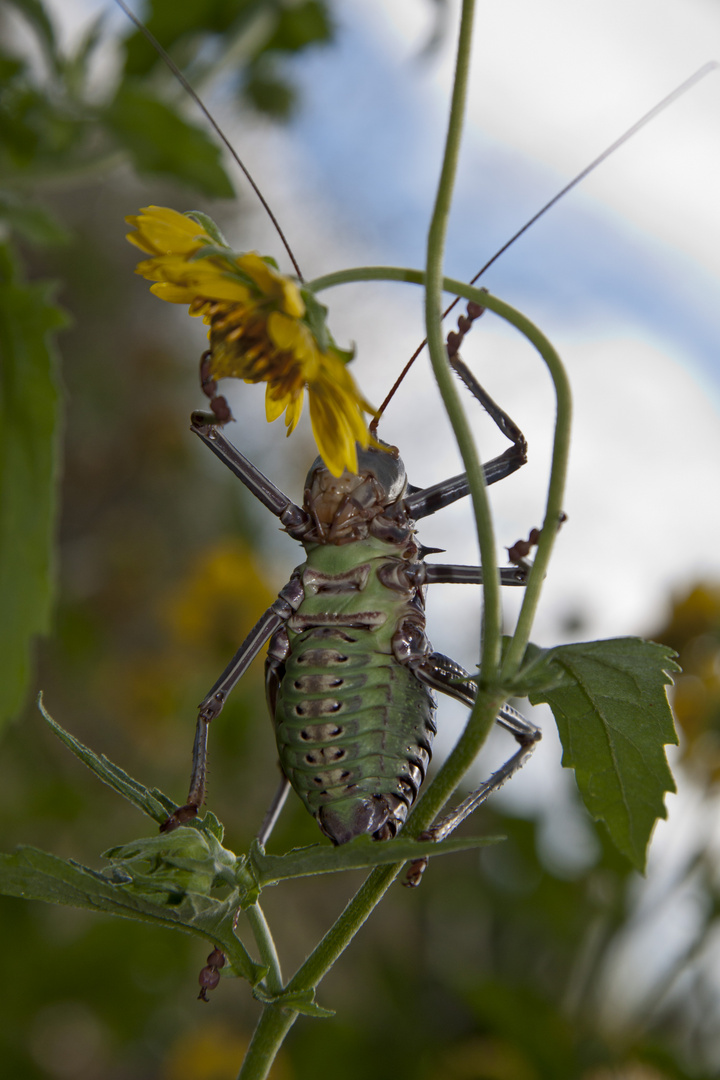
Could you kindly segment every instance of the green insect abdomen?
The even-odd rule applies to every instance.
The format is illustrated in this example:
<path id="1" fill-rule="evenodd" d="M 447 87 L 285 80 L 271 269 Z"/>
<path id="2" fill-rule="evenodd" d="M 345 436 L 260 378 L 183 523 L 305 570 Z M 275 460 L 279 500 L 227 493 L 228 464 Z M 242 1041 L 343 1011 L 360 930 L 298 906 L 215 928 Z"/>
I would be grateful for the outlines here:
<path id="1" fill-rule="evenodd" d="M 275 706 L 276 736 L 282 767 L 295 791 L 332 841 L 342 843 L 366 832 L 381 840 L 395 835 L 417 795 L 429 764 L 434 728 L 435 695 L 393 654 L 394 639 L 407 618 L 421 631 L 425 623 L 420 589 L 389 587 L 380 580 L 404 561 L 386 556 L 392 546 L 375 540 L 348 548 L 316 548 L 301 571 L 306 597 L 289 624 L 289 645 L 277 691 Z M 371 557 L 358 563 L 363 554 Z"/>

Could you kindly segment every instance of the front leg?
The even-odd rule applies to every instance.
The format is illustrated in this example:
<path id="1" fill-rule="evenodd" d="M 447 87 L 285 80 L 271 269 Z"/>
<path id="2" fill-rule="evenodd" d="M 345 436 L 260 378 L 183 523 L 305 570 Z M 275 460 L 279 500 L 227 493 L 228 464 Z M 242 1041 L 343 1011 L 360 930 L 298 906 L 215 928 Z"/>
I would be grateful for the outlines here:
<path id="1" fill-rule="evenodd" d="M 302 508 L 297 506 L 228 440 L 218 426 L 216 417 L 200 412 L 194 412 L 191 417 L 191 429 L 202 441 L 241 481 L 250 492 L 269 510 L 278 517 L 289 535 L 296 539 L 301 540 L 311 523 L 309 516 Z"/>
<path id="2" fill-rule="evenodd" d="M 459 357 L 455 356 L 450 359 L 452 367 L 477 400 L 485 409 L 498 427 L 512 444 L 506 451 L 486 463 L 483 467 L 486 484 L 490 485 L 510 475 L 527 462 L 527 444 L 523 434 L 515 422 L 494 401 Z M 467 475 L 463 473 L 426 489 L 415 491 L 405 497 L 405 505 L 410 516 L 415 520 L 428 516 L 469 494 Z"/>

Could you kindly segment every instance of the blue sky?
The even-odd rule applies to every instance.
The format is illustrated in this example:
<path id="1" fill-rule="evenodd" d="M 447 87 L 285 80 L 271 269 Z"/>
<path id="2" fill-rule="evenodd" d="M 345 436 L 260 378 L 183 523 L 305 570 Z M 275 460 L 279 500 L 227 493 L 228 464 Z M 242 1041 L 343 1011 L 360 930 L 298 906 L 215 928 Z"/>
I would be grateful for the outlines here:
<path id="1" fill-rule="evenodd" d="M 444 103 L 437 91 L 439 58 L 422 63 L 412 54 L 417 42 L 393 49 L 379 24 L 355 3 L 340 4 L 345 26 L 337 47 L 317 52 L 297 66 L 305 103 L 293 132 L 314 170 L 317 199 L 340 208 L 346 227 L 372 239 L 379 259 L 416 265 L 422 263 L 425 231 L 432 201 L 438 150 L 443 137 Z M 625 325 L 657 341 L 672 341 L 698 373 L 720 391 L 720 281 L 705 266 L 672 240 L 672 232 L 654 233 L 629 210 L 624 213 L 589 191 L 586 183 L 563 200 L 493 268 L 486 282 L 523 310 L 532 309 L 538 319 L 562 322 L 579 333 L 600 337 Z M 572 176 L 482 129 L 471 107 L 448 243 L 447 271 L 466 278 Z M 716 73 L 673 108 L 685 125 L 687 111 L 700 113 L 714 97 L 717 139 L 720 143 L 720 74 Z M 614 138 L 674 85 L 669 77 L 658 77 L 645 95 L 637 93 L 638 108 L 614 109 L 617 118 L 607 124 Z M 657 188 L 678 152 L 663 117 L 656 121 L 652 152 L 658 163 Z M 569 140 L 580 136 L 589 147 L 574 154 L 573 171 L 582 168 L 606 144 L 588 137 L 589 120 L 578 131 L 566 130 Z M 628 168 L 648 157 L 647 138 L 642 134 L 616 154 Z M 715 211 L 715 222 L 705 222 L 709 246 L 718 238 L 718 209 L 708 194 L 707 212 Z M 526 82 L 529 105 L 537 86 L 533 72 L 518 70 L 518 80 Z M 674 65 L 679 81 L 691 73 L 695 55 Z M 676 189 L 668 198 L 665 215 L 675 214 L 683 192 Z M 712 42 L 700 41 L 696 55 L 709 60 Z M 718 190 L 720 174 L 708 175 L 706 191 Z M 705 162 L 687 157 L 688 176 Z M 602 164 L 597 175 L 611 172 L 615 163 Z M 403 6 L 420 12 L 423 5 L 418 0 Z M 720 11 L 716 42 L 720 56 Z M 529 107 L 527 124 L 537 120 Z M 494 120 L 493 129 L 502 129 L 502 120 Z M 451 53 L 449 38 L 442 53 Z"/>

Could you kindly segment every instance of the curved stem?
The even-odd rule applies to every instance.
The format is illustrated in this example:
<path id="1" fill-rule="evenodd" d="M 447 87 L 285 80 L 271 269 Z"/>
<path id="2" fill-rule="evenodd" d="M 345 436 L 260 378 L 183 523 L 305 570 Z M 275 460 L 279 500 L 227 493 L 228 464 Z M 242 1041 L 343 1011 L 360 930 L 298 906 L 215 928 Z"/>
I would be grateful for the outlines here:
<path id="1" fill-rule="evenodd" d="M 503 658 L 499 682 L 507 688 L 517 674 L 528 642 L 531 628 L 561 517 L 569 451 L 572 407 L 570 387 L 564 367 L 555 349 L 536 326 L 520 312 L 491 294 L 450 278 L 443 278 L 443 287 L 446 291 L 473 301 L 492 311 L 517 328 L 540 353 L 547 366 L 555 387 L 557 408 L 551 469 L 543 528 L 534 563 L 526 586 L 524 600 L 514 634 Z M 308 285 L 316 291 L 350 282 L 377 280 L 399 281 L 422 285 L 426 276 L 421 271 L 405 268 L 375 266 L 341 271 L 318 278 Z"/>

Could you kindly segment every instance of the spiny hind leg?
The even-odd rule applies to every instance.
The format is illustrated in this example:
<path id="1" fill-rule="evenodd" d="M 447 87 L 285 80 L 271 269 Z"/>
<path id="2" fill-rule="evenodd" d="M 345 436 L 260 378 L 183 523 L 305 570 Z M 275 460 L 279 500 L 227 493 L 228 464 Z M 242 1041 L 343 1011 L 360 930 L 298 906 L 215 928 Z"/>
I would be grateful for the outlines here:
<path id="1" fill-rule="evenodd" d="M 504 704 L 497 714 L 496 722 L 511 734 L 518 744 L 518 748 L 508 760 L 453 810 L 423 833 L 419 839 L 438 841 L 446 838 L 492 794 L 496 791 L 524 765 L 541 739 L 541 731 L 536 725 L 529 721 L 510 705 Z M 472 707 L 476 697 L 475 684 L 469 681 L 469 674 L 454 661 L 440 653 L 433 653 L 415 670 L 418 677 L 438 691 L 455 698 Z M 408 887 L 415 887 L 419 884 L 429 859 L 425 857 L 411 863 L 404 882 Z"/>

